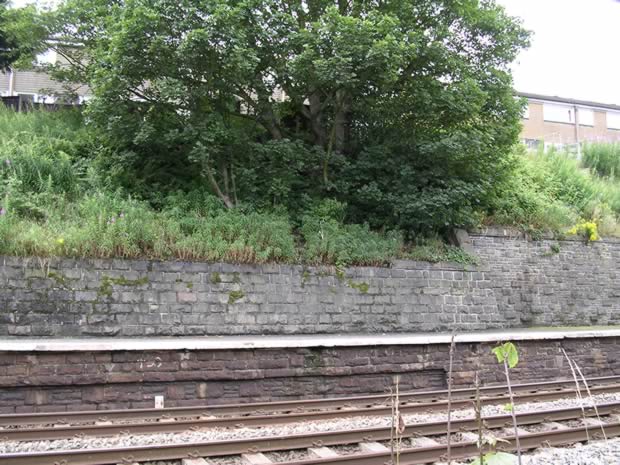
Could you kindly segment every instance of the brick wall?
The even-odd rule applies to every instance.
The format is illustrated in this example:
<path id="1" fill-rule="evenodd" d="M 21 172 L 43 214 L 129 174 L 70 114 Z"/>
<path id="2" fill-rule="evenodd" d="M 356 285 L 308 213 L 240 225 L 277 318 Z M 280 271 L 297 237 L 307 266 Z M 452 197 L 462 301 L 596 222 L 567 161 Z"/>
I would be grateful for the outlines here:
<path id="1" fill-rule="evenodd" d="M 34 258 L 0 257 L 0 336 L 41 336 L 64 337 L 247 334 L 373 333 L 451 330 L 455 328 L 461 331 L 511 327 L 610 324 L 620 323 L 620 242 L 608 241 L 586 245 L 578 241 L 529 241 L 498 230 L 469 237 L 473 251 L 480 257 L 480 266 L 396 261 L 391 268 L 350 268 L 340 272 L 334 269 L 283 265 L 248 266 L 223 264 L 145 261 L 54 259 L 50 261 Z"/>
<path id="2" fill-rule="evenodd" d="M 166 406 L 230 403 L 375 393 L 383 393 L 391 384 L 393 375 L 401 375 L 401 390 L 445 388 L 449 358 L 449 344 L 396 345 L 325 348 L 302 348 L 175 351 L 35 352 L 28 353 L 0 352 L 0 413 L 18 412 L 153 407 L 155 395 L 164 395 Z M 520 363 L 511 373 L 513 382 L 571 377 L 570 371 L 559 348 L 563 348 L 578 364 L 586 376 L 607 376 L 620 373 L 620 337 L 595 338 L 519 341 Z M 454 365 L 454 383 L 460 386 L 471 386 L 477 369 L 484 383 L 500 383 L 504 381 L 502 368 L 491 353 L 492 343 L 464 343 L 456 345 Z"/>

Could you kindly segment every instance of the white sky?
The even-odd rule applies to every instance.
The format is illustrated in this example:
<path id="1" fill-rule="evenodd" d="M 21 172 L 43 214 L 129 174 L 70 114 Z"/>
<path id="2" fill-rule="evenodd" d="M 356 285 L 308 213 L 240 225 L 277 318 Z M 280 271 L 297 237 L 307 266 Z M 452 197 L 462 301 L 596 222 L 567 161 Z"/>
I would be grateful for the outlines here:
<path id="1" fill-rule="evenodd" d="M 497 0 L 510 15 L 522 17 L 525 28 L 534 32 L 529 49 L 522 53 L 512 67 L 516 89 L 520 91 L 588 100 L 604 103 L 620 104 L 620 0 Z"/>
<path id="2" fill-rule="evenodd" d="M 510 15 L 522 18 L 525 28 L 534 32 L 529 49 L 521 53 L 513 67 L 515 86 L 519 91 L 601 102 L 620 104 L 620 0 L 497 0 Z M 35 0 L 12 0 L 15 7 L 37 2 Z M 38 0 L 39 4 L 54 4 L 58 0 Z"/>

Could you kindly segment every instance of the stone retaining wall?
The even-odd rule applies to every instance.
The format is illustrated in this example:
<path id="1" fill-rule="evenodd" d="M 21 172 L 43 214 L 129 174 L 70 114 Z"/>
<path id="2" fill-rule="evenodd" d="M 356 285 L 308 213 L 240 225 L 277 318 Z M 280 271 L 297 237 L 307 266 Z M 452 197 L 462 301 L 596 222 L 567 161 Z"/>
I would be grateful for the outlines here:
<path id="1" fill-rule="evenodd" d="M 620 242 L 604 241 L 586 245 L 579 241 L 529 241 L 501 230 L 468 237 L 466 245 L 479 257 L 479 266 L 462 266 L 457 264 L 396 261 L 391 268 L 349 268 L 344 270 L 272 264 L 257 266 L 201 263 L 107 260 L 85 260 L 0 257 L 0 336 L 63 337 L 268 334 L 367 333 L 432 331 L 457 329 L 462 331 L 531 326 L 603 325 L 620 323 Z"/>
<path id="2" fill-rule="evenodd" d="M 32 352 L 26 353 L 0 352 L 0 413 L 73 410 L 154 407 L 154 395 L 164 395 L 166 406 L 251 402 L 314 397 L 382 393 L 391 386 L 394 375 L 400 375 L 401 390 L 445 388 L 449 358 L 449 344 L 395 345 L 354 347 L 213 350 L 128 351 Z M 517 342 L 521 361 L 511 372 L 512 382 L 570 378 L 570 371 L 560 350 L 562 346 L 578 364 L 586 376 L 607 376 L 620 373 L 620 337 L 589 337 L 576 339 L 552 340 L 531 340 Z M 460 343 L 456 345 L 454 364 L 454 381 L 456 386 L 471 386 L 477 369 L 484 384 L 504 382 L 503 367 L 498 364 L 491 350 L 495 343 Z"/>

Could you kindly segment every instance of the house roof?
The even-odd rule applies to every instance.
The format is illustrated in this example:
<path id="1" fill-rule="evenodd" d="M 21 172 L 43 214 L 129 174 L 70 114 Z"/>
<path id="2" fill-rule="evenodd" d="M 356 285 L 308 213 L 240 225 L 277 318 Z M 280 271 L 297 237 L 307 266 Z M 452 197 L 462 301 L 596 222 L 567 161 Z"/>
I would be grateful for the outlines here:
<path id="1" fill-rule="evenodd" d="M 608 109 L 620 111 L 620 105 L 614 104 L 595 102 L 590 101 L 567 98 L 556 96 L 551 96 L 531 93 L 521 92 L 516 92 L 517 96 L 529 99 L 546 101 L 562 103 L 574 105 L 578 105 Z"/>

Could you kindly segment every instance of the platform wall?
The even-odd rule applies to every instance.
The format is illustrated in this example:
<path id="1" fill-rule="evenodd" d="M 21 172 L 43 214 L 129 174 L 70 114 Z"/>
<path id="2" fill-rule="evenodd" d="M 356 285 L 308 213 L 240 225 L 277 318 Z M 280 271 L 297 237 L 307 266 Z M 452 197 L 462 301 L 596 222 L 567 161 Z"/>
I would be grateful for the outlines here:
<path id="1" fill-rule="evenodd" d="M 17 352 L 0 352 L 0 413 L 19 412 L 154 407 L 154 395 L 163 395 L 167 406 L 214 404 L 382 393 L 392 385 L 394 375 L 400 375 L 401 390 L 422 389 L 440 389 L 446 386 L 449 357 L 449 343 L 422 345 L 388 345 L 355 347 L 212 350 L 125 351 Z M 588 337 L 576 339 L 536 340 L 519 341 L 520 363 L 511 372 L 512 382 L 571 378 L 571 374 L 561 350 L 562 347 L 588 377 L 620 374 L 620 337 Z M 503 383 L 503 370 L 490 350 L 497 343 L 473 342 L 456 345 L 454 364 L 454 382 L 456 386 L 472 386 L 476 370 L 484 384 Z"/>
<path id="2" fill-rule="evenodd" d="M 376 333 L 453 330 L 463 331 L 533 326 L 602 325 L 620 323 L 620 242 L 602 241 L 587 245 L 580 241 L 532 241 L 498 230 L 470 236 L 468 240 L 480 263 L 476 267 L 445 263 L 433 264 L 398 260 L 389 268 L 349 268 L 344 270 L 273 264 L 254 266 L 222 264 L 145 261 L 52 259 L 0 257 L 0 336 L 63 337 L 267 334 Z"/>

